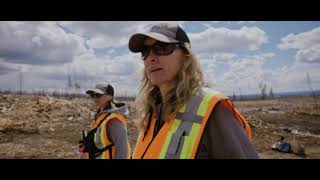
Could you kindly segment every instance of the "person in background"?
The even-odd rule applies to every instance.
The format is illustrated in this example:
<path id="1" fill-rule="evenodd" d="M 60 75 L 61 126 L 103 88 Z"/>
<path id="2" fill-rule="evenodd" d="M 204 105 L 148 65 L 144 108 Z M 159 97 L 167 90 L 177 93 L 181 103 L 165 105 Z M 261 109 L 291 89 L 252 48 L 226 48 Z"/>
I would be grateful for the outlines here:
<path id="1" fill-rule="evenodd" d="M 129 144 L 128 140 L 126 119 L 128 118 L 128 109 L 125 103 L 116 103 L 113 99 L 114 95 L 114 91 L 113 87 L 109 84 L 97 84 L 94 88 L 90 89 L 85 93 L 89 94 L 93 102 L 97 108 L 97 112 L 94 120 L 91 126 L 91 130 L 89 132 L 83 131 L 83 140 L 79 142 L 79 150 L 81 154 L 80 159 L 127 159 L 131 157 L 131 153 Z"/>

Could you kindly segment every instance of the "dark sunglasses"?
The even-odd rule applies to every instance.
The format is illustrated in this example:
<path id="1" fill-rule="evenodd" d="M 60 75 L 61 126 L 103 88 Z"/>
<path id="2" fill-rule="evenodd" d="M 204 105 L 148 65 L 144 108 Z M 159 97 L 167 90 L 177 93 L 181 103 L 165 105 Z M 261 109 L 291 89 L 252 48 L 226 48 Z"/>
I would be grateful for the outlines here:
<path id="1" fill-rule="evenodd" d="M 164 55 L 168 55 L 172 54 L 175 49 L 180 48 L 184 48 L 182 44 L 180 43 L 168 43 L 158 42 L 150 46 L 146 45 L 143 46 L 141 52 L 143 61 L 144 60 L 146 60 L 149 55 L 151 51 L 156 55 L 160 56 Z"/>
<path id="2" fill-rule="evenodd" d="M 90 96 L 92 99 L 96 97 L 97 98 L 99 98 L 103 95 L 101 94 L 95 93 L 91 93 Z"/>

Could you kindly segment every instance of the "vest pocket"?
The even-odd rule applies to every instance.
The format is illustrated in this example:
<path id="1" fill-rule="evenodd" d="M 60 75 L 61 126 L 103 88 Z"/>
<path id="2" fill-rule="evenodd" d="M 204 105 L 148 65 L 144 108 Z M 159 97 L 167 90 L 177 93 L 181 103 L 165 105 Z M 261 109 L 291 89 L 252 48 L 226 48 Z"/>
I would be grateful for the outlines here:
<path id="1" fill-rule="evenodd" d="M 187 159 L 191 158 L 188 156 L 192 153 L 189 151 L 192 151 L 192 138 L 189 136 L 183 136 L 184 140 L 184 141 L 181 148 L 179 156 L 180 159 Z"/>
<path id="2" fill-rule="evenodd" d="M 190 138 L 190 132 L 193 125 L 193 122 L 183 121 L 175 131 L 173 134 L 169 144 L 168 150 L 166 154 L 165 158 L 174 159 L 179 159 L 182 151 L 182 150 L 186 148 L 184 147 L 186 143 L 185 144 L 185 141 L 189 141 L 188 142 L 193 138 Z M 189 143 L 187 143 L 187 144 L 191 144 Z M 187 150 L 183 150 L 185 151 Z"/>
<path id="3" fill-rule="evenodd" d="M 167 159 L 179 159 L 180 157 L 181 152 L 184 145 L 185 140 L 188 139 L 188 135 L 187 137 L 185 131 L 181 132 L 177 131 L 178 132 L 173 133 L 171 141 L 169 145 L 168 150 L 166 156 Z"/>

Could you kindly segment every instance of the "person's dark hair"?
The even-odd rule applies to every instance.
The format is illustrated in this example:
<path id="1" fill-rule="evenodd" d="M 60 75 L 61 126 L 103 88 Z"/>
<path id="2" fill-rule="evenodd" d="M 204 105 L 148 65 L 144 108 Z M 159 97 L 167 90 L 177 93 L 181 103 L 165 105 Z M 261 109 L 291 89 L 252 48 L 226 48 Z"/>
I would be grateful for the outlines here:
<path id="1" fill-rule="evenodd" d="M 117 102 L 115 102 L 112 98 L 111 103 L 115 105 L 115 107 L 121 107 L 125 105 L 125 103 Z"/>
<path id="2" fill-rule="evenodd" d="M 106 94 L 108 94 L 112 96 L 114 96 L 114 89 L 109 83 L 106 89 Z"/>

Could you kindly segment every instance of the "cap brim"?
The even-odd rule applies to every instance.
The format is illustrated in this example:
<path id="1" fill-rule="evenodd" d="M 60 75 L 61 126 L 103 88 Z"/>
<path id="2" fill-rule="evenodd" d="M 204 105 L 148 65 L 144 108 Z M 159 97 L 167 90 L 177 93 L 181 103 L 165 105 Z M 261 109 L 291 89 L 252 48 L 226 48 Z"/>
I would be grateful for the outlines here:
<path id="1" fill-rule="evenodd" d="M 150 33 L 141 33 L 135 34 L 130 38 L 129 43 L 129 47 L 130 51 L 135 52 L 141 52 L 144 42 L 145 38 L 147 37 L 152 38 L 158 41 L 168 43 L 175 43 L 180 42 L 176 40 L 168 37 L 162 34 L 153 32 L 148 32 Z"/>
<path id="2" fill-rule="evenodd" d="M 95 89 L 90 89 L 86 91 L 86 94 L 90 94 L 94 92 L 94 93 L 103 94 L 105 93 L 102 91 L 102 90 L 94 88 Z"/>

